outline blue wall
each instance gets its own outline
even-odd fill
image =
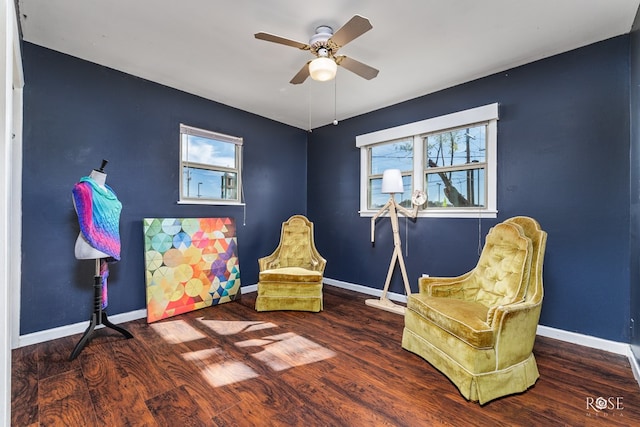
[[[370,245],[370,218],[359,218],[360,154],[354,143],[357,135],[495,102],[500,104],[498,128],[498,218],[481,220],[482,239],[492,225],[514,215],[527,215],[536,218],[548,233],[548,241],[544,277],[546,290],[540,324],[617,341],[629,341],[629,102],[629,37],[623,36],[461,85],[318,129],[309,136],[308,214],[316,223],[318,249],[328,258],[326,277],[382,289],[392,250],[392,235],[388,219],[377,221],[375,248]],[[417,279],[422,272],[437,276],[458,275],[474,267],[478,258],[478,219],[419,218],[416,223],[408,222],[408,240],[405,235],[406,219],[400,219],[403,250],[408,243],[408,253],[405,257],[412,289],[417,292]],[[405,293],[398,269],[391,287],[392,292]]]
[[[622,36],[354,118],[307,133],[282,124],[25,43],[23,55],[26,84],[24,130],[22,334],[88,320],[91,310],[93,262],[74,260],[73,247],[78,230],[71,200],[71,186],[106,158],[109,181],[124,205],[121,226],[124,259],[112,267],[109,313],[113,314],[145,308],[141,218],[152,216],[234,216],[238,222],[240,265],[243,285],[257,282],[257,258],[270,252],[277,243],[280,223],[294,213],[306,213],[315,224],[317,249],[328,259],[325,277],[382,289],[391,254],[392,237],[388,220],[378,220],[375,248],[369,243],[370,219],[359,217],[359,151],[355,146],[356,135],[495,102],[501,104],[498,128],[498,219],[482,219],[480,236],[476,219],[418,219],[416,223],[401,220],[403,248],[413,291],[419,274],[456,275],[471,269],[478,259],[478,243],[492,225],[516,214],[536,217],[549,235],[545,265],[545,297],[540,324],[617,341],[629,342],[630,248],[630,201],[629,36]],[[244,137],[245,192],[248,205],[246,226],[242,226],[242,209],[235,207],[176,206],[178,194],[178,123],[182,123]],[[390,290],[403,293],[403,287],[397,271]]]
[[[307,132],[30,44],[23,43],[23,63],[25,76],[24,109],[23,222],[21,320],[21,335],[88,320],[92,312],[94,262],[87,260],[75,260],[74,245],[79,229],[72,202],[71,189],[76,182],[107,158],[108,181],[123,204],[121,219],[122,260],[110,267],[108,313],[114,314],[146,308],[142,223],[143,217],[191,217],[230,216],[236,219],[242,285],[257,283],[257,258],[269,254],[278,243],[280,223],[293,214],[306,212],[306,166]],[[243,137],[245,198],[247,202],[246,226],[243,226],[243,210],[239,207],[177,205],[179,172],[179,123]]]

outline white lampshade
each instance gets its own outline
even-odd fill
[[[401,172],[399,169],[388,169],[383,171],[382,188],[382,193],[403,193],[404,191],[403,182]]]
[[[318,57],[310,62],[308,66],[311,78],[317,81],[327,81],[332,79],[335,77],[337,70],[337,65],[335,61],[329,58],[325,57]]]

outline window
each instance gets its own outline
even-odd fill
[[[241,190],[242,138],[225,135],[180,124],[181,150],[180,203],[231,204],[241,204]]]
[[[361,193],[360,216],[372,216],[383,206],[389,196],[381,192],[382,174],[386,168],[401,169],[404,185],[404,193],[396,196],[396,200],[405,207],[411,207],[411,195],[416,189],[427,193],[427,202],[420,208],[419,217],[471,217],[486,216],[497,217],[496,191],[497,185],[497,135],[498,103],[484,106],[363,135],[356,136],[356,145],[361,151]]]
[[[486,144],[487,124],[482,124],[424,136],[425,150],[425,191],[427,195],[427,208],[478,208],[486,206],[485,176],[486,164]]]
[[[405,139],[372,146],[368,151],[369,155],[368,188],[368,209],[379,209],[387,202],[389,195],[381,193],[382,177],[384,170],[392,168],[401,170],[405,192],[401,195],[397,195],[399,203],[407,207],[411,206],[411,189],[413,177],[413,139]]]

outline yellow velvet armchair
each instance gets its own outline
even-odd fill
[[[462,276],[450,278],[425,277],[419,279],[419,292],[408,297],[402,341],[402,347],[422,357],[448,377],[466,399],[484,404],[496,398],[525,391],[535,383],[539,376],[533,350],[543,297],[542,273],[547,234],[534,219],[522,216],[509,219],[491,228],[476,268]]]
[[[322,281],[326,261],[318,252],[315,246],[313,224],[304,215],[294,215],[282,224],[281,235],[279,245],[271,255],[259,259],[259,281],[257,285],[257,296],[254,308],[258,311],[291,310],[318,312],[323,309],[323,302]]]

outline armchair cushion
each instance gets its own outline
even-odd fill
[[[417,294],[408,300],[408,308],[412,310],[468,344],[476,348],[491,348],[494,343],[494,331],[486,321],[488,308],[482,304],[474,301],[436,297],[432,297],[424,294]]]
[[[474,300],[488,307],[496,306],[522,300],[528,284],[530,274],[532,245],[531,240],[524,236],[521,227],[515,224],[502,223],[497,225],[492,229],[487,237],[483,252],[476,267],[475,273],[472,277],[476,277],[478,284],[478,290]]]
[[[259,273],[259,278],[260,282],[283,282],[306,283],[316,283],[321,281],[323,276],[321,272],[299,267],[285,267],[266,270]]]

